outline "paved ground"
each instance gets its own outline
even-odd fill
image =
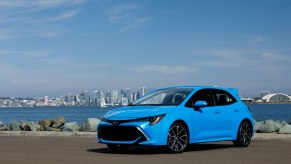
[[[289,139],[281,140],[255,141],[247,148],[234,148],[231,142],[227,142],[211,143],[192,145],[187,152],[180,154],[168,154],[155,148],[149,148],[143,149],[137,148],[131,149],[128,154],[112,154],[104,145],[95,143],[95,137],[73,136],[68,137],[38,136],[0,136],[0,164],[55,164],[59,163],[64,164],[94,164],[92,163],[101,164],[142,164],[165,163],[169,164],[174,163],[180,164],[189,163],[193,164],[196,163],[229,163],[233,164],[248,163],[246,164],[254,163],[258,164],[261,163],[265,164],[269,163],[284,164],[291,163],[291,140]]]

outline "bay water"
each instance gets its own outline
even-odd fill
[[[26,108],[22,107],[16,108],[0,108],[0,120],[6,123],[10,123],[14,120],[17,121],[21,121],[21,120],[38,122],[39,121],[46,118],[53,119],[59,116],[64,116],[66,122],[76,121],[80,123],[85,121],[88,118],[97,118],[103,115],[107,112],[115,109],[119,107],[111,107],[103,108],[95,106],[82,106],[80,107],[34,107]],[[284,120],[290,123],[291,119],[291,104],[250,104],[248,105],[255,120],[260,121],[270,119],[282,121]]]

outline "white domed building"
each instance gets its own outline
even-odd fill
[[[271,93],[273,94],[264,95],[266,96],[262,97],[262,102],[273,103],[286,103],[291,102],[291,97],[286,94],[282,93]]]

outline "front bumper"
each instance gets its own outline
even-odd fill
[[[149,122],[132,122],[122,123],[117,126],[113,126],[113,124],[106,122],[100,122],[100,123],[97,128],[97,142],[107,144],[119,144],[138,145],[142,145],[155,146],[166,145],[167,136],[168,132],[168,129],[162,119],[159,123],[152,125],[151,126]]]

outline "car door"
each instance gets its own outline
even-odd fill
[[[212,92],[208,89],[202,89],[200,90],[199,90],[195,93],[193,95],[189,100],[186,105],[186,107],[191,108],[193,108],[192,116],[193,116],[192,122],[193,128],[191,131],[192,133],[191,142],[197,142],[210,141],[218,137],[221,137],[221,134],[220,129],[224,126],[220,124],[221,120],[220,115],[220,111],[216,108],[214,98]],[[200,109],[194,109],[194,103],[198,101],[205,101],[207,102],[207,106],[199,108]]]
[[[227,91],[219,89],[211,89],[212,94],[213,93],[216,106],[216,110],[220,112],[217,115],[217,123],[221,125],[219,130],[219,134],[221,134],[221,137],[226,138],[231,137],[233,134],[234,128],[236,131],[237,127],[235,127],[237,123],[237,115],[239,114],[239,110],[236,105],[237,100],[229,93]]]

